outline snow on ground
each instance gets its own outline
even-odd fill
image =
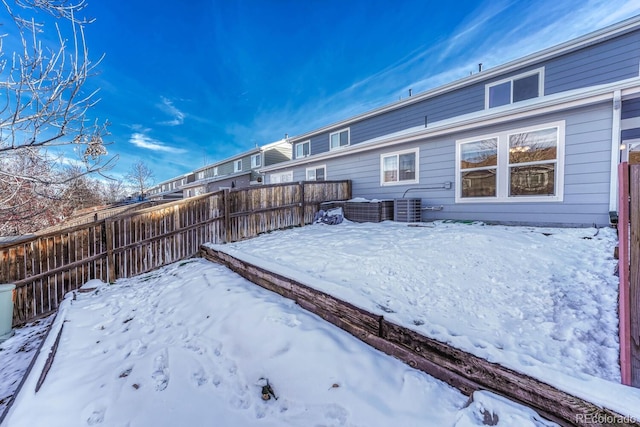
[[[467,407],[468,398],[449,386],[369,347],[352,336],[302,309],[293,302],[252,284],[224,267],[199,259],[174,264],[135,278],[118,280],[114,285],[104,285],[89,293],[79,293],[64,300],[43,349],[3,425],[9,427],[34,426],[173,426],[177,425],[242,427],[263,426],[480,426],[488,405],[503,425],[550,426],[528,409],[504,404],[483,395]],[[62,333],[56,356],[42,388],[35,394],[35,386],[52,344],[61,327]],[[262,392],[268,378],[277,399],[262,400]]]
[[[239,258],[292,278],[385,317],[392,321],[489,360],[531,375],[567,391],[618,410],[640,417],[640,391],[618,385],[620,379],[617,307],[618,279],[614,274],[616,263],[612,253],[617,240],[615,230],[610,228],[596,229],[513,227],[440,221],[410,226],[390,221],[358,224],[347,221],[337,226],[317,225],[266,234],[254,239],[214,247]]]
[[[456,390],[377,351],[287,300],[247,281],[223,267],[201,260],[188,260],[135,278],[118,280],[113,286],[91,281],[84,287],[97,289],[66,298],[34,366],[2,427],[107,425],[112,426],[218,425],[229,426],[478,426],[498,420],[498,426],[547,426],[534,412],[486,392],[476,392],[472,403]],[[612,229],[548,229],[439,222],[410,226],[401,223],[359,224],[346,222],[336,226],[311,226],[263,235],[253,240],[215,247],[339,297],[424,334],[531,375],[625,414],[640,418],[640,391],[615,384],[619,379],[616,308],[617,286],[612,255],[616,237]],[[58,331],[64,326],[57,355],[41,390],[35,394],[35,384]],[[278,399],[260,399],[267,377]]]
[[[0,344],[0,418],[5,411],[19,386],[45,335],[48,327],[53,319],[53,315],[48,317],[38,320],[19,328],[14,329],[15,334],[10,338]]]

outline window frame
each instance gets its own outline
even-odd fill
[[[344,128],[330,133],[329,136],[329,151],[331,151],[343,149],[350,146],[350,128],[348,127],[349,128]],[[344,145],[339,145],[336,147],[332,147],[332,139],[333,135],[340,134],[344,132],[348,133],[347,134],[347,143]]]
[[[545,67],[541,67],[520,74],[489,83],[485,84],[485,109],[492,109],[514,104],[513,98],[514,94],[513,88],[515,80],[519,80],[533,75],[538,74],[538,96],[524,100],[515,102],[522,102],[531,99],[535,99],[544,96],[544,75]],[[490,104],[490,89],[496,86],[509,82],[510,82],[510,99],[509,103],[491,107]]]
[[[414,148],[384,153],[380,154],[380,186],[386,186],[409,185],[419,184],[420,178],[420,150],[418,146]],[[400,156],[404,154],[408,154],[412,152],[415,156],[415,177],[411,180],[400,180],[399,168],[400,164],[399,165]],[[394,155],[397,159],[398,169],[398,181],[385,181],[384,172],[384,164],[385,158],[393,157]]]
[[[242,170],[242,159],[239,159],[234,161],[234,173],[241,172]]]
[[[262,157],[261,153],[258,153],[251,156],[251,168],[258,168],[262,166]],[[257,162],[256,160],[257,158]]]
[[[307,141],[300,142],[295,144],[294,148],[295,154],[295,158],[297,159],[306,157],[310,156],[311,152],[310,151],[310,140],[305,140]],[[298,147],[303,147],[302,151],[304,152],[304,148],[305,144],[308,148],[307,149],[307,154],[305,155],[298,155]]]
[[[293,170],[289,170],[289,171],[278,172],[269,174],[269,183],[272,184],[285,183],[289,182],[293,182]],[[276,175],[278,178],[278,182],[271,182]],[[282,179],[285,175],[288,179],[284,182]]]
[[[305,169],[305,180],[308,181],[317,181],[316,176],[317,178],[317,170],[319,169],[323,169],[324,171],[324,177],[322,181],[326,181],[327,179],[327,171],[326,164],[322,164],[322,165],[315,166],[313,167],[309,167]],[[314,171],[314,175],[312,179],[310,178],[309,177],[309,173],[310,171]]]
[[[505,130],[463,139],[455,140],[455,203],[525,203],[560,202],[564,201],[564,166],[566,130],[565,120],[551,122],[525,127]],[[546,130],[557,127],[556,156],[555,160],[541,162],[541,164],[554,163],[555,195],[522,195],[510,196],[510,168],[516,165],[509,162],[509,137],[518,134]],[[496,196],[478,197],[462,197],[462,185],[461,174],[464,169],[461,168],[461,149],[464,144],[496,138],[498,142],[497,149],[496,182]]]

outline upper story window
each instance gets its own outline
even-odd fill
[[[419,182],[419,148],[383,154],[380,156],[381,161],[381,185],[415,184]]]
[[[197,173],[197,179],[199,180],[204,179],[205,175],[205,172],[203,171],[201,171]]]
[[[217,166],[213,168],[213,174],[214,178],[216,176],[218,176],[218,168]]]
[[[261,155],[259,152],[258,154],[252,155],[251,158],[251,168],[256,168],[261,167]]]
[[[306,157],[310,155],[310,141],[306,141],[299,143],[295,144],[295,157],[296,159]]]
[[[242,161],[241,159],[234,161],[234,172],[238,172],[242,171]]]
[[[557,122],[539,127],[498,133],[491,135],[457,141],[456,158],[456,202],[561,201],[563,194],[564,122]]]
[[[337,149],[341,147],[348,146],[350,143],[350,135],[349,128],[348,128],[330,134],[330,150]]]
[[[321,165],[323,166],[319,166],[306,169],[306,180],[311,181],[322,181],[326,180],[326,165]]]
[[[492,108],[542,96],[544,68],[540,68],[535,70],[485,85],[485,108]]]

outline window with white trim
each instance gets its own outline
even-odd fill
[[[306,180],[311,181],[322,181],[326,180],[326,165],[321,165],[323,166],[319,166],[308,168],[306,170]]]
[[[419,148],[406,150],[382,154],[380,157],[380,184],[384,186],[390,185],[411,184],[415,184],[419,183]]]
[[[261,154],[259,153],[251,156],[251,168],[257,168],[261,166]]]
[[[218,168],[217,166],[213,168],[213,174],[214,178],[216,176],[218,176]]]
[[[291,182],[293,181],[293,171],[289,171],[285,172],[275,173],[269,175],[269,183],[272,184]]]
[[[330,150],[336,149],[350,145],[350,133],[349,128],[347,128],[330,134],[329,138],[330,140]]]
[[[538,69],[502,80],[490,83],[485,86],[485,108],[492,108],[542,96],[544,68]]]
[[[535,127],[502,132],[491,135],[456,141],[456,202],[499,202],[512,201],[523,202],[562,201],[563,197],[564,137],[565,125],[563,121]]]
[[[234,162],[234,172],[238,172],[242,171],[242,160],[240,159],[235,161]]]
[[[306,141],[299,143],[295,144],[295,157],[296,159],[306,157],[310,155],[310,141]]]

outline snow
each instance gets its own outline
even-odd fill
[[[213,247],[246,261],[299,281],[385,317],[389,320],[489,360],[530,375],[580,397],[640,418],[640,390],[620,386],[617,307],[618,279],[614,274],[617,262],[612,256],[617,239],[615,229],[514,227],[443,221],[419,224],[406,224],[388,221],[376,224],[345,222],[337,226],[318,225],[263,235],[256,239]]]
[[[49,317],[35,321],[19,328],[14,329],[15,334],[10,338],[0,344],[0,418],[5,411],[18,388],[23,377],[35,355],[37,350],[45,335],[48,327],[53,319],[53,315]]]
[[[454,388],[377,351],[290,301],[248,282],[222,266],[194,258],[133,278],[121,279],[110,285],[93,281],[65,299],[32,370],[2,427],[95,425],[124,426],[205,425],[244,426],[481,426],[487,418],[501,426],[552,426],[529,409],[487,392],[475,392],[472,402]],[[619,378],[616,308],[617,286],[612,255],[616,239],[614,230],[511,227],[439,222],[409,226],[401,223],[357,224],[346,221],[336,226],[316,225],[263,235],[254,239],[215,247],[231,254],[341,298],[419,332],[533,376],[626,415],[640,418],[640,390],[620,386]],[[57,334],[63,327],[57,355],[39,393],[34,388]],[[261,392],[267,378],[278,399],[262,400]]]

